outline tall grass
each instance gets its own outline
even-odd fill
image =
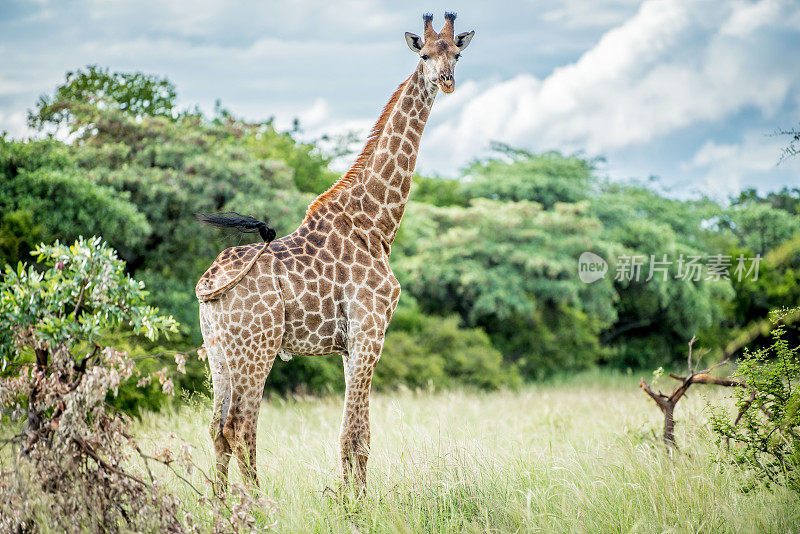
[[[368,495],[356,504],[345,505],[324,489],[338,486],[336,449],[341,409],[340,398],[265,401],[260,417],[257,465],[264,493],[278,503],[277,523],[280,532],[366,531],[383,532],[439,531],[547,532],[800,532],[800,509],[796,495],[782,488],[741,491],[751,481],[745,472],[714,459],[720,454],[706,423],[704,391],[719,401],[723,393],[696,386],[677,408],[677,437],[682,452],[672,458],[665,454],[659,437],[663,420],[657,407],[637,387],[637,378],[594,373],[514,392],[479,393],[467,392],[376,394],[372,402],[372,435]],[[210,408],[203,404],[174,413],[145,415],[137,430],[145,446],[157,448],[171,431],[195,445],[198,462],[211,467],[211,445],[207,430]],[[199,517],[208,516],[188,491],[183,496]],[[197,485],[203,485],[201,474],[191,476]],[[169,484],[180,492],[177,480]]]

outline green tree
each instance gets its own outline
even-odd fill
[[[461,194],[469,199],[478,197],[506,201],[520,201],[525,200],[537,202],[545,209],[550,209],[557,203],[575,203],[590,198],[597,182],[592,174],[594,163],[575,156],[565,157],[557,152],[552,152],[536,155],[524,150],[515,149],[496,143],[495,148],[500,157],[475,162],[465,170],[466,177],[461,188]]]
[[[468,198],[464,193],[461,180],[436,177],[427,177],[419,175],[414,175],[413,180],[411,194],[411,201],[432,204],[438,206],[466,206],[468,203]]]
[[[174,85],[165,78],[139,73],[130,73],[110,72],[109,69],[96,66],[88,66],[85,70],[81,69],[67,73],[65,83],[57,87],[53,96],[40,96],[34,110],[28,113],[29,126],[41,129],[46,125],[65,126],[73,132],[82,127],[92,126],[94,118],[99,118],[95,111],[99,109],[109,111],[116,110],[135,118],[160,116],[169,117],[173,116],[176,93]]]
[[[705,270],[698,277],[679,272],[681,258],[699,257],[705,262],[708,255],[726,253],[732,241],[718,238],[714,231],[706,229],[706,221],[721,211],[719,206],[707,200],[687,201],[665,198],[643,185],[634,183],[607,183],[602,185],[600,194],[591,203],[591,212],[603,223],[603,235],[606,240],[618,244],[617,254],[626,258],[629,266],[636,257],[643,264],[637,276],[629,271],[623,276],[616,276],[621,268],[619,264],[611,265],[615,282],[617,321],[602,333],[602,342],[612,350],[609,362],[622,368],[664,365],[680,357],[685,340],[700,332],[705,340],[717,339],[721,345],[725,343],[721,331],[728,312],[727,307],[734,294],[729,279],[708,279]],[[654,271],[651,279],[649,269],[651,261],[666,261],[666,272]]]
[[[764,256],[766,253],[800,232],[800,219],[796,215],[784,210],[775,208],[766,202],[749,202],[731,207],[724,215],[723,224],[739,239],[739,245],[748,249],[757,254]]]
[[[577,275],[577,257],[590,248],[602,253],[612,249],[600,237],[600,222],[586,215],[587,204],[556,204],[553,210],[543,210],[539,204],[527,201],[511,202],[475,198],[468,208],[422,205],[410,206],[407,231],[416,237],[413,244],[401,243],[401,257],[395,262],[397,275],[406,288],[418,299],[423,311],[435,314],[457,313],[468,327],[484,327],[496,346],[529,377],[543,376],[555,371],[584,368],[595,362],[602,352],[596,335],[615,320],[613,285],[608,278],[591,285],[581,282]]]
[[[51,139],[39,141],[14,142],[3,137],[0,141],[0,214],[0,261],[7,263],[30,260],[29,251],[41,240],[51,242],[57,239],[71,241],[84,234],[103,234],[109,242],[123,250],[130,250],[142,245],[152,230],[146,218],[129,199],[127,194],[87,180],[64,145]]]

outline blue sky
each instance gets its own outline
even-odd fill
[[[362,0],[318,1],[177,1],[173,0],[109,1],[4,0],[0,5],[0,128],[16,138],[30,135],[24,116],[39,95],[53,90],[67,71],[89,64],[167,75],[177,86],[181,106],[212,110],[217,98],[232,112],[250,119],[274,118],[287,128],[299,116],[305,138],[368,129],[393,90],[413,69],[417,60],[404,44],[403,31],[421,32],[421,13],[433,11],[438,29],[444,10],[458,11],[456,31],[476,30],[476,36],[456,68],[456,93],[438,97],[423,140],[417,170],[423,173],[456,176],[470,160],[487,154],[491,140],[537,151],[556,150],[606,158],[600,170],[615,179],[659,177],[662,189],[683,197],[704,193],[722,199],[747,186],[764,191],[800,184],[800,157],[776,165],[786,140],[769,134],[800,124],[800,3],[792,0],[723,1],[659,0],[589,0],[502,2],[459,1],[399,2]]]

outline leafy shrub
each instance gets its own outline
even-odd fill
[[[513,387],[519,384],[520,377],[515,366],[503,363],[502,354],[495,349],[486,333],[479,328],[460,328],[458,317],[441,317],[422,314],[412,299],[404,297],[387,334],[381,360],[376,369],[374,385],[377,389],[389,389],[404,385],[414,388],[433,387],[471,386],[483,389],[496,389],[502,387]]]
[[[8,267],[0,284],[0,403],[2,419],[0,447],[17,448],[12,467],[2,462],[8,455],[0,455],[0,532],[58,531],[65,532],[196,532],[202,526],[153,475],[149,462],[160,463],[182,476],[175,468],[197,469],[185,444],[177,453],[163,446],[152,457],[143,453],[129,432],[130,418],[107,405],[106,398],[115,396],[124,383],[134,381],[140,386],[156,381],[164,393],[171,393],[174,386],[166,368],[144,374],[128,353],[98,343],[104,331],[124,326],[154,342],[159,336],[178,331],[174,318],[160,315],[158,310],[146,304],[144,286],[124,273],[125,264],[98,238],[80,239],[70,247],[57,243],[52,246],[41,245],[32,252],[44,266],[43,272],[20,263],[16,269]],[[233,486],[236,497],[231,505],[219,495],[205,496],[189,485],[207,507],[221,531],[251,531],[256,522],[255,507],[265,508],[266,499],[256,499],[241,486]],[[132,456],[146,464],[137,471],[132,465]],[[175,358],[180,372],[184,362],[180,355]]]
[[[146,484],[124,470],[122,463],[132,440],[127,433],[128,418],[107,409],[105,402],[108,393],[116,393],[121,383],[135,377],[135,364],[126,353],[96,343],[103,329],[125,325],[153,340],[164,333],[176,331],[177,323],[146,304],[143,285],[124,274],[124,263],[98,238],[80,239],[73,245],[38,246],[33,252],[47,269],[42,272],[20,263],[16,269],[7,267],[0,288],[0,360],[6,375],[0,383],[0,406],[15,419],[24,418],[24,428],[2,443],[19,446],[18,465],[0,470],[0,524],[5,532],[27,530],[37,514],[49,508],[57,530],[76,531],[81,524],[92,530],[125,522],[132,530],[157,528],[168,532],[181,529],[174,500],[155,486]],[[166,392],[172,387],[165,370],[156,374]]]
[[[772,483],[785,484],[800,493],[800,346],[790,344],[786,339],[785,323],[800,317],[800,307],[792,310],[785,309],[771,313],[770,320],[775,326],[772,332],[773,344],[755,352],[746,352],[739,365],[735,375],[748,386],[736,389],[735,395],[740,416],[732,424],[721,410],[713,410],[711,420],[714,431],[728,443],[733,442],[733,447],[729,449],[732,460],[749,467],[758,479],[768,485]]]
[[[284,362],[280,358],[276,358],[265,387],[268,392],[322,395],[344,391],[344,378],[341,355],[336,354],[321,356],[303,356],[293,357],[289,362]]]
[[[51,242],[57,239],[71,242],[80,235],[103,234],[108,242],[118,246],[140,247],[152,230],[144,215],[128,202],[125,194],[89,181],[70,158],[65,146],[51,139],[37,141],[15,142],[0,136],[0,214],[0,265],[30,260],[30,250],[41,241]]]

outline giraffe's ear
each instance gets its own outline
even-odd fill
[[[469,32],[462,33],[455,37],[455,44],[459,49],[463,51],[470,43],[475,33],[473,30]]]
[[[408,45],[411,50],[416,53],[419,53],[423,46],[422,39],[417,35],[409,32],[405,32],[405,38]]]

